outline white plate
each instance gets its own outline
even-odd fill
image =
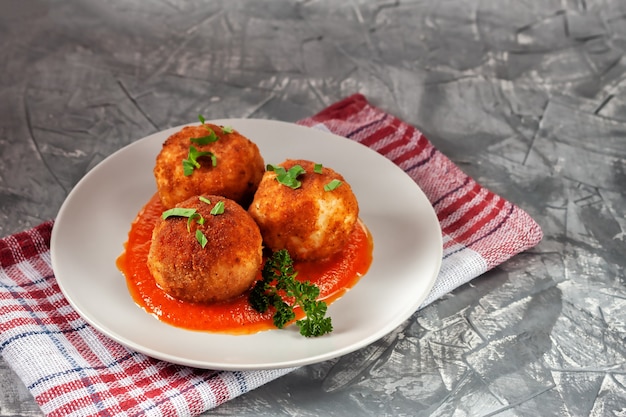
[[[132,221],[140,209],[157,190],[152,172],[156,156],[166,138],[182,127],[176,127],[148,136],[114,153],[89,172],[73,189],[59,211],[52,233],[51,246],[52,263],[58,283],[67,300],[86,321],[112,339],[130,348],[155,358],[193,367],[226,370],[246,370],[291,367],[319,362],[349,353],[367,345],[386,335],[414,313],[428,294],[438,273],[442,257],[442,239],[438,220],[427,198],[413,180],[389,160],[372,150],[353,141],[320,130],[277,121],[246,119],[224,119],[211,122],[232,127],[258,144],[266,163],[279,163],[288,158],[309,159],[339,171],[352,186],[360,204],[360,216],[372,233],[374,243],[373,262],[367,274],[349,291],[328,308],[335,329],[331,334],[318,338],[303,338],[294,326],[281,330],[270,330],[250,335],[229,335],[185,330],[161,322],[136,305],[129,294],[125,280],[115,263],[123,248]]]

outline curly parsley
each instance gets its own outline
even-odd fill
[[[316,300],[320,292],[318,287],[308,281],[303,282],[296,279],[297,272],[293,270],[293,262],[287,250],[276,251],[266,262],[262,271],[262,279],[256,282],[249,295],[249,302],[253,309],[261,313],[265,312],[272,306],[275,310],[273,317],[274,325],[278,328],[282,328],[297,317],[293,309],[299,305],[307,316],[295,322],[300,330],[300,334],[306,337],[315,337],[330,333],[333,329],[331,318],[326,316],[327,306],[325,302]],[[294,299],[290,305],[285,299]]]

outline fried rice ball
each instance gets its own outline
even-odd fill
[[[311,261],[329,257],[341,251],[347,242],[358,220],[359,210],[357,199],[350,186],[340,174],[329,168],[323,167],[320,174],[315,172],[315,163],[307,160],[287,160],[280,164],[287,171],[298,164],[307,172],[297,177],[301,184],[299,188],[293,189],[278,182],[276,171],[269,170],[265,173],[248,211],[260,227],[265,246],[274,251],[286,248],[294,260]],[[324,186],[335,180],[342,182],[336,189],[326,191]]]
[[[264,161],[256,144],[236,131],[212,124],[207,123],[199,125],[186,127],[171,136],[164,142],[161,150],[156,159],[154,170],[158,193],[163,204],[167,209],[194,195],[206,194],[221,195],[234,200],[244,207],[248,206],[260,181],[265,169]],[[199,156],[195,161],[201,166],[192,168],[190,175],[185,175],[183,161],[189,159],[191,146],[199,152],[209,152],[214,155],[216,163],[214,167],[210,155]],[[192,143],[191,138],[202,138],[210,135],[212,130],[218,140],[207,144]]]
[[[234,201],[220,196],[203,195],[211,204],[201,200],[199,196],[190,197],[174,207],[195,209],[197,214],[191,217],[175,216],[159,219],[153,231],[152,240],[148,256],[148,267],[157,284],[172,297],[192,303],[211,303],[230,299],[244,293],[254,282],[262,264],[262,238],[258,227],[247,211]],[[223,214],[211,214],[211,210],[221,201],[224,205]],[[196,234],[197,229],[201,231],[207,239],[206,246],[202,246]]]

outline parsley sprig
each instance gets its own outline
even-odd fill
[[[308,281],[303,282],[296,279],[297,273],[293,268],[293,262],[287,250],[283,249],[273,253],[271,257],[267,259],[262,271],[262,279],[258,280],[249,295],[249,301],[253,309],[261,313],[266,312],[270,306],[274,308],[273,323],[278,328],[282,328],[296,318],[294,308],[298,306],[302,308],[307,317],[296,321],[296,325],[300,328],[300,334],[306,337],[315,337],[323,335],[333,330],[332,322],[330,317],[326,317],[327,306],[325,302],[317,300],[320,292],[318,287]],[[286,300],[293,300],[291,304]]]

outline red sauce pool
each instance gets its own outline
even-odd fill
[[[117,260],[117,265],[124,275],[131,295],[136,303],[146,311],[162,321],[178,327],[194,330],[235,334],[248,334],[274,328],[271,311],[261,314],[250,307],[247,292],[229,301],[209,304],[196,304],[178,300],[170,296],[157,286],[147,267],[147,257],[150,246],[152,233],[155,223],[164,210],[156,193],[139,213],[131,225],[124,252]],[[359,221],[346,247],[338,256],[321,262],[295,263],[294,270],[298,271],[298,279],[311,281],[320,288],[320,298],[329,304],[337,299],[356,283],[367,271],[371,263],[373,243],[367,228]],[[297,318],[303,317],[302,312],[296,310]]]

